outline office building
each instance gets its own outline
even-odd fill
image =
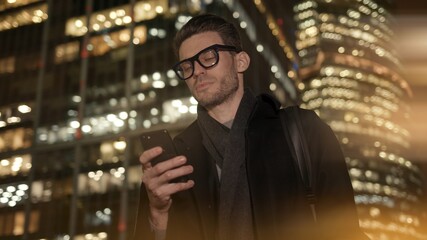
[[[361,228],[374,239],[426,239],[425,224],[425,214],[423,214],[423,183],[420,170],[407,156],[410,150],[410,134],[406,129],[410,113],[407,103],[412,94],[411,88],[403,77],[403,69],[395,50],[393,40],[395,35],[391,29],[392,16],[387,10],[387,1],[381,3],[371,0],[351,0],[343,1],[327,0],[311,1],[300,1],[294,6],[297,34],[296,48],[300,58],[299,81],[298,86],[301,91],[302,107],[315,110],[323,120],[329,124],[336,134],[343,148],[355,192],[355,200],[358,206]]]
[[[291,44],[263,1],[211,0],[188,1],[184,0],[60,0],[0,0],[0,208],[0,239],[125,239],[133,227],[137,207],[141,172],[138,157],[142,150],[138,137],[142,132],[167,128],[173,136],[195,119],[196,101],[191,98],[184,82],[178,80],[171,69],[176,59],[173,55],[172,40],[174,34],[191,16],[203,11],[214,12],[234,21],[240,28],[245,48],[252,55],[252,65],[247,74],[254,77],[247,83],[256,92],[269,91],[280,99],[284,105],[295,101],[297,94],[294,84],[296,60]]]

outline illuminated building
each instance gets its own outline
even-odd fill
[[[175,61],[171,45],[174,34],[190,16],[204,10],[222,15],[240,26],[245,49],[252,55],[252,65],[248,73],[247,82],[255,92],[270,91],[284,103],[291,102],[298,97],[293,82],[296,75],[294,54],[290,44],[261,1],[213,1],[149,0],[141,1],[119,0],[110,1],[100,0],[0,0],[0,239],[124,239],[133,226],[136,211],[141,173],[138,157],[142,150],[137,137],[143,132],[164,128],[175,134],[195,119],[196,101],[190,97],[184,82],[178,80],[170,69]]]
[[[423,184],[419,168],[405,157],[410,149],[410,133],[404,128],[410,115],[406,102],[412,93],[408,84],[402,76],[402,68],[393,46],[393,33],[390,27],[392,18],[385,7],[372,0],[320,0],[318,1],[302,1],[294,6],[295,18],[298,27],[296,46],[301,63],[299,72],[302,106],[316,111],[333,129],[342,145],[355,193],[355,199],[358,206],[361,228],[374,239],[426,239],[426,234],[422,232],[424,220],[420,212],[423,196]]]

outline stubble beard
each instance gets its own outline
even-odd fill
[[[232,99],[236,93],[239,88],[239,83],[238,78],[236,73],[233,73],[221,79],[221,81],[218,89],[208,95],[204,96],[195,96],[195,97],[199,104],[207,109],[210,109],[217,106],[222,104]]]

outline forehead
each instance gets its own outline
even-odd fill
[[[205,32],[196,34],[185,40],[181,45],[179,49],[179,56],[180,60],[188,58],[193,56],[202,50],[212,45],[217,44],[223,44],[223,42],[219,34],[216,32],[208,31],[210,32]]]

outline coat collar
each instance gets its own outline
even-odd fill
[[[189,164],[193,165],[194,171],[188,178],[195,180],[195,186],[189,192],[192,196],[194,202],[197,207],[201,226],[206,239],[210,239],[212,235],[212,228],[216,223],[211,221],[216,218],[211,215],[217,213],[216,204],[218,196],[218,187],[219,181],[217,176],[214,162],[205,148],[202,143],[202,135],[196,120],[185,130],[175,138],[175,144],[179,153],[186,156]],[[280,108],[280,103],[272,96],[266,94],[257,95],[255,106],[250,117],[250,121],[261,121],[277,117],[277,113]]]

